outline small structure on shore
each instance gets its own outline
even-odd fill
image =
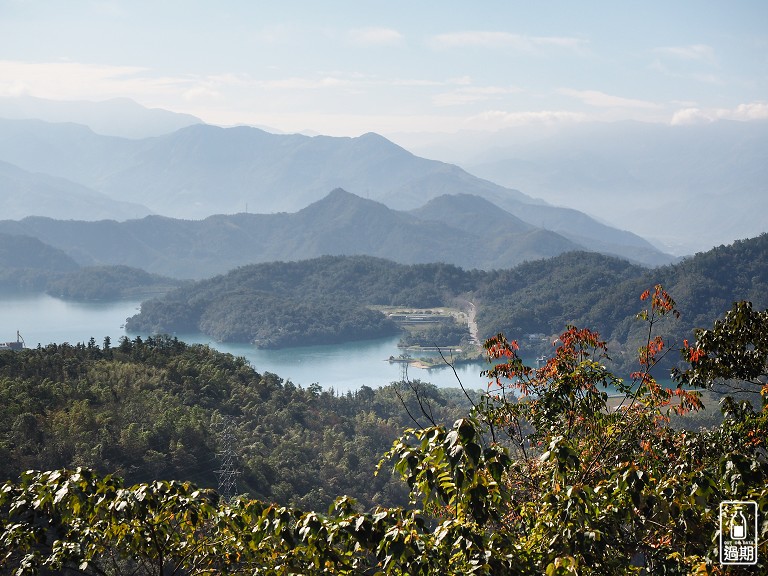
[[[7,350],[17,351],[21,350],[25,348],[25,343],[18,330],[17,331],[17,341],[0,342],[0,351]]]

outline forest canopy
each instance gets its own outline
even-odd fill
[[[239,490],[264,500],[327,507],[338,492],[351,495],[369,507],[372,503],[405,504],[405,494],[384,477],[374,479],[372,472],[381,455],[404,428],[413,424],[400,400],[405,401],[412,414],[420,413],[410,388],[400,390],[395,383],[374,389],[367,387],[342,395],[315,385],[303,388],[270,373],[258,373],[243,359],[200,345],[188,345],[174,338],[158,337],[101,343],[57,344],[15,352],[0,352],[0,481],[13,479],[27,469],[52,469],[84,466],[104,474],[116,474],[131,482],[149,482],[157,478],[191,480],[203,487],[216,488],[225,427],[241,449],[237,457]],[[429,403],[434,417],[450,423],[470,406],[465,396],[416,381],[412,384]]]
[[[735,303],[725,315],[678,346],[657,331],[680,314],[676,303],[660,285],[642,291],[637,322],[647,328],[634,373],[619,377],[603,365],[610,348],[596,331],[569,326],[559,335],[557,348],[544,365],[530,368],[518,355],[519,343],[500,334],[486,341],[488,389],[480,394],[467,393],[464,408],[450,425],[452,404],[434,388],[414,382],[338,397],[313,385],[304,391],[269,375],[259,375],[242,360],[167,338],[57,347],[0,354],[3,422],[14,422],[1,438],[6,458],[43,458],[42,465],[55,467],[60,453],[71,459],[65,469],[23,472],[0,487],[0,571],[30,575],[66,569],[86,574],[418,574],[624,575],[629,573],[702,574],[765,573],[768,558],[768,458],[768,314],[745,302]],[[131,462],[157,478],[169,464],[181,471],[206,466],[204,444],[213,425],[223,424],[234,419],[239,462],[258,462],[254,469],[267,475],[274,449],[286,475],[247,480],[274,490],[268,497],[224,499],[215,491],[182,481],[152,480],[133,485],[83,466],[109,455],[144,455]],[[735,564],[717,514],[723,502],[752,501],[761,514],[749,567]],[[697,430],[671,423],[703,408],[702,391],[722,393],[722,416],[717,423]],[[371,448],[394,427],[398,435],[370,477],[352,474],[361,444]],[[278,502],[285,481],[298,474],[300,483],[321,474],[324,485],[287,506]],[[681,358],[673,387],[658,384],[651,369],[672,352]],[[382,418],[379,405],[391,393],[415,426],[403,431],[396,420]],[[65,441],[49,453],[43,413],[52,414]],[[367,482],[376,492],[369,502],[345,497],[345,488]],[[382,503],[398,499],[398,485],[407,502],[399,506]],[[124,404],[134,393],[142,398],[140,405]],[[404,482],[390,486],[390,470]],[[620,394],[609,398],[608,385]],[[302,474],[316,460],[320,466]]]
[[[566,324],[593,326],[612,344],[612,361],[622,370],[630,366],[643,338],[643,330],[634,320],[636,295],[649,285],[664,284],[676,295],[683,313],[680,321],[669,327],[679,341],[689,337],[694,328],[704,326],[736,300],[751,300],[757,308],[768,306],[768,233],[690,257],[677,264],[648,270],[623,260],[589,252],[571,252],[549,259],[525,263],[511,269],[490,271],[466,270],[445,264],[405,265],[366,256],[326,257],[296,262],[278,262],[245,266],[218,277],[186,285],[155,300],[143,302],[140,313],[129,320],[126,327],[135,333],[184,334],[202,332],[220,341],[254,342],[266,348],[327,343],[377,337],[396,333],[396,326],[368,308],[378,306],[428,307],[476,305],[480,340],[502,332],[519,336],[526,356],[549,354],[552,340]],[[524,338],[528,334],[544,336],[537,339]]]

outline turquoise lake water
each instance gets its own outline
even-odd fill
[[[402,352],[397,347],[398,337],[326,346],[315,346],[274,350],[260,350],[249,344],[219,343],[202,334],[176,335],[186,342],[207,344],[218,350],[247,358],[258,372],[270,372],[305,387],[316,382],[325,389],[334,388],[338,393],[358,389],[362,386],[379,387],[402,379],[401,364],[388,362],[389,356],[397,356]],[[92,336],[100,346],[105,336],[109,336],[115,345],[121,336],[135,337],[122,328],[126,319],[139,311],[140,302],[128,301],[105,303],[88,303],[65,301],[46,295],[0,296],[0,341],[15,340],[16,330],[20,332],[29,348],[38,344],[87,342]],[[407,376],[412,380],[419,379],[443,387],[454,387],[458,385],[456,377],[450,367],[428,370],[409,367]],[[485,388],[488,381],[479,374],[487,365],[484,361],[457,366],[457,374],[467,388]]]

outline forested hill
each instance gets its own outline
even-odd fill
[[[681,316],[678,320],[668,316],[660,328],[674,341],[679,343],[686,338],[690,339],[693,328],[711,326],[713,319],[721,317],[734,301],[750,300],[756,309],[768,309],[768,233],[757,237],[714,248],[686,259],[679,263],[650,270],[639,269],[595,254],[568,254],[546,261],[527,263],[513,269],[496,273],[474,293],[478,307],[478,320],[483,334],[489,336],[501,331],[514,338],[529,333],[557,334],[568,324],[596,329],[608,340],[614,360],[626,369],[636,358],[636,351],[647,335],[645,327],[635,318],[642,306],[638,296],[645,290],[661,283],[676,301]],[[547,353],[552,349],[546,338],[536,352]]]
[[[183,284],[180,280],[149,273],[141,269],[125,266],[101,266],[81,267],[77,262],[62,251],[45,244],[36,238],[23,236],[0,234],[0,292],[7,294],[45,292],[53,296],[76,300],[114,300],[128,298],[137,299],[163,293]]]
[[[380,337],[397,333],[397,326],[378,312],[370,309],[369,305],[400,305],[416,307],[440,306],[456,294],[471,291],[483,273],[469,272],[447,264],[404,265],[367,256],[328,256],[299,262],[278,262],[241,267],[225,275],[180,288],[160,299],[144,302],[140,313],[125,324],[129,332],[152,333],[189,333],[201,331],[221,341],[254,342],[263,347],[278,347],[340,342]]]
[[[287,346],[375,337],[395,330],[382,315],[367,308],[373,305],[424,307],[448,305],[457,297],[476,303],[481,338],[503,331],[512,338],[532,334],[556,335],[568,324],[593,327],[620,346],[632,341],[637,323],[633,320],[640,307],[638,295],[647,288],[661,282],[677,300],[683,317],[672,329],[678,334],[688,334],[693,327],[707,324],[727,310],[733,300],[749,299],[758,307],[768,306],[768,234],[695,255],[679,264],[648,270],[620,259],[587,252],[569,253],[547,260],[526,263],[512,269],[491,271],[467,271],[447,264],[405,265],[369,257],[328,257],[298,262],[251,265],[177,290],[163,298],[143,303],[141,313],[128,322],[129,331],[183,333],[202,331],[220,340],[253,341],[265,346]]]
[[[139,299],[166,292],[182,284],[179,280],[149,273],[141,269],[125,266],[92,266],[82,267],[62,250],[57,249],[33,237],[0,233],[0,293],[34,293],[45,292],[53,296],[76,300],[114,300],[126,298]]]
[[[62,251],[46,244],[34,237],[0,233],[0,269],[14,269],[45,270],[62,272],[75,270],[80,267],[75,260]]]
[[[318,387],[300,388],[270,373],[258,374],[244,359],[167,338],[136,339],[117,343],[55,344],[19,352],[0,352],[0,483],[17,477],[23,470],[86,466],[104,473],[115,473],[133,482],[167,479],[192,480],[202,486],[216,487],[225,431],[235,439],[237,451],[238,491],[270,501],[327,507],[338,494],[351,494],[365,504],[406,504],[404,488],[392,482],[386,473],[374,478],[376,462],[405,427],[413,424],[393,387],[367,388],[341,396]],[[423,384],[422,391],[436,418],[449,423],[466,411],[467,405],[456,395]],[[404,391],[400,394],[412,414],[420,414],[415,399]]]

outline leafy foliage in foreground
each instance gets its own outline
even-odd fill
[[[352,501],[340,496],[325,514],[242,499],[227,503],[188,484],[157,482],[125,488],[118,479],[97,476],[86,470],[25,473],[18,482],[7,482],[0,491],[0,545],[8,571],[18,574],[75,566],[84,574],[389,574],[396,575],[473,574],[621,575],[630,573],[687,574],[766,573],[768,558],[768,446],[768,386],[764,379],[768,355],[762,313],[755,315],[738,303],[727,317],[681,351],[691,368],[678,373],[679,387],[665,390],[650,372],[669,347],[653,330],[660,318],[676,314],[675,302],[659,287],[643,293],[648,336],[631,382],[619,379],[601,364],[608,346],[595,331],[568,327],[555,354],[542,368],[527,367],[517,354],[518,344],[499,335],[486,342],[492,385],[470,414],[449,428],[439,424],[408,431],[394,443],[378,470],[391,463],[410,488],[411,506],[359,512]],[[757,501],[760,512],[758,563],[752,568],[720,566],[717,558],[718,510],[722,500]],[[723,422],[716,428],[695,432],[672,429],[668,415],[700,408],[700,392],[682,387],[732,377],[755,380],[763,399],[759,408],[725,399]],[[622,391],[623,400],[609,404],[606,383]],[[716,362],[748,353],[753,363]],[[511,392],[524,394],[519,402],[512,400]]]

